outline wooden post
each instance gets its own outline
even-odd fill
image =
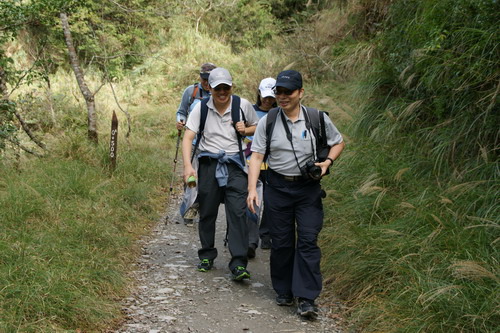
[[[118,119],[117,119],[115,111],[113,111],[111,126],[110,147],[109,155],[110,159],[110,166],[111,172],[113,172],[116,166],[117,147],[118,131]]]

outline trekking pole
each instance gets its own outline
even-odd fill
[[[176,145],[176,151],[174,159],[174,165],[173,169],[171,182],[170,189],[170,195],[171,195],[173,188],[173,184],[175,176],[176,167],[177,163],[178,154],[180,143],[181,134],[181,130],[178,130],[178,133]]]
[[[174,164],[172,174],[170,187],[169,191],[169,195],[168,208],[170,207],[172,194],[173,189],[173,185],[175,177],[176,168],[180,143],[181,133],[182,135],[182,130],[178,130],[177,140],[176,145],[176,150],[174,160]],[[167,223],[168,219],[168,215],[166,215],[165,220],[165,224]]]

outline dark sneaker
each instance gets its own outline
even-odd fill
[[[282,306],[289,306],[293,305],[294,300],[292,295],[288,294],[281,294],[276,297],[276,301],[277,305]]]
[[[261,249],[271,249],[272,245],[271,240],[270,238],[262,238],[261,243]]]
[[[213,266],[213,260],[206,259],[202,259],[200,263],[199,263],[197,267],[199,272],[206,272],[210,270]]]
[[[318,309],[314,303],[314,302],[315,301],[307,299],[301,298],[298,300],[298,304],[297,313],[305,319],[314,320],[318,317]]]
[[[250,244],[248,248],[247,256],[250,260],[251,259],[255,258],[256,254],[256,250],[257,246],[256,244]]]
[[[246,269],[245,267],[241,266],[237,266],[231,271],[232,275],[232,279],[235,281],[241,281],[245,279],[249,279],[250,278],[250,274]]]

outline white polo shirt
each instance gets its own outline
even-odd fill
[[[211,153],[218,154],[222,149],[226,154],[231,155],[239,153],[239,147],[237,139],[236,131],[233,125],[231,115],[231,111],[232,95],[231,102],[222,116],[215,110],[212,97],[211,96],[207,104],[208,108],[207,118],[205,123],[204,132],[198,148],[202,151],[206,151]],[[257,124],[259,119],[252,105],[248,100],[241,98],[240,111],[240,120],[247,120],[247,126],[252,126]],[[190,115],[187,122],[186,127],[191,130],[197,133],[200,125],[201,111],[201,103],[197,103]],[[242,141],[242,149],[246,150],[246,143]],[[241,112],[246,116],[243,118]]]

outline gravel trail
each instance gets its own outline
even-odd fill
[[[258,249],[256,258],[249,261],[248,268],[252,279],[241,282],[232,281],[227,266],[229,259],[229,250],[222,244],[226,229],[224,209],[222,204],[217,222],[216,246],[219,252],[213,269],[206,273],[197,272],[196,267],[198,262],[197,251],[199,244],[197,223],[190,225],[183,224],[178,209],[180,198],[172,198],[163,218],[159,221],[149,237],[141,241],[143,252],[130,275],[136,282],[134,293],[124,300],[123,310],[127,318],[115,332],[140,332],[155,333],[159,332],[178,333],[190,332],[245,333],[306,333],[327,332],[332,333],[343,332],[338,325],[341,319],[339,315],[340,304],[334,300],[326,300],[321,297],[317,300],[320,310],[320,317],[315,321],[302,320],[295,312],[295,307],[280,307],[275,304],[275,294],[272,288],[269,273],[269,250]]]

